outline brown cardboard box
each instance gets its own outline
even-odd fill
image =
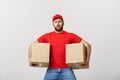
[[[86,69],[90,67],[88,66],[84,66],[82,65],[84,62],[86,58],[86,49],[82,42],[81,43],[67,44],[66,47],[66,63],[73,69]],[[38,67],[48,67],[49,63],[50,48],[50,44],[48,43],[32,43],[31,46],[32,51],[31,54],[31,58],[30,60],[33,66]]]
[[[31,54],[31,60],[30,60],[33,66],[39,67],[37,66],[42,67],[48,67],[49,63],[49,58],[50,48],[50,44],[48,43],[32,43],[31,46],[32,51]]]
[[[84,61],[85,63],[86,55],[86,48],[83,43],[82,41],[81,43],[67,44],[66,47],[66,63],[73,69],[86,69],[90,67],[88,66],[83,66]]]

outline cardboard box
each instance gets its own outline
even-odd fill
[[[67,44],[66,47],[66,63],[73,69],[85,69],[89,68],[89,64],[88,66],[85,66],[83,65],[86,59],[86,48],[83,43],[82,41],[81,43]]]
[[[67,44],[66,45],[66,63],[73,69],[85,69],[89,68],[89,64],[88,66],[84,66],[83,63],[85,62],[86,56],[86,49],[82,42],[81,43]],[[50,44],[48,43],[32,43],[31,46],[32,51],[31,54],[31,58],[30,60],[33,66],[38,67],[48,67],[49,63],[49,61],[50,57],[49,59],[50,51]]]
[[[40,67],[48,67],[49,63],[49,58],[50,48],[50,44],[48,43],[32,43],[31,46],[32,51],[31,49],[32,53],[31,51],[31,60],[30,60],[33,66]]]

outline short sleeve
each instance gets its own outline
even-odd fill
[[[37,39],[37,41],[43,43],[47,43],[47,41],[49,37],[48,38],[49,34],[50,33],[45,33],[47,34],[44,34]]]
[[[70,41],[73,43],[80,43],[82,39],[81,37],[73,33],[71,33],[72,40]]]

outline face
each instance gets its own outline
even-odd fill
[[[64,22],[60,19],[56,19],[53,21],[53,25],[55,29],[55,31],[60,32],[64,29],[63,28]]]

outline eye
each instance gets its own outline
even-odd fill
[[[54,22],[57,23],[57,21]]]

